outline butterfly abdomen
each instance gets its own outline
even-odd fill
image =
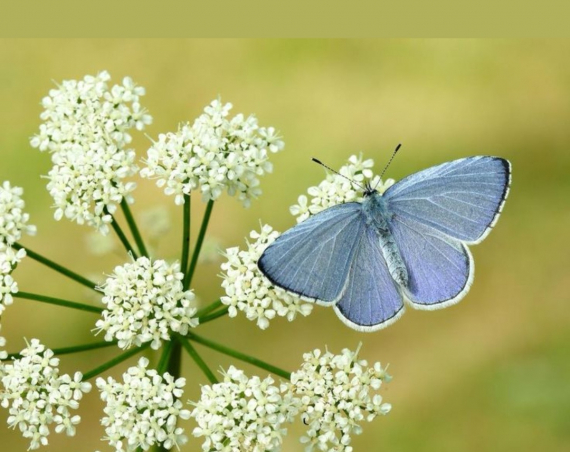
[[[374,228],[378,235],[381,250],[391,276],[400,286],[407,287],[408,283],[408,273],[400,252],[392,234],[390,230],[388,221],[390,216],[385,202],[380,193],[374,192],[367,194],[361,206],[366,217],[366,222],[368,226]]]

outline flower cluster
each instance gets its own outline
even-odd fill
[[[388,382],[390,378],[378,362],[369,368],[366,361],[357,359],[358,349],[355,353],[345,349],[339,356],[318,350],[305,354],[302,367],[291,375],[291,381],[275,386],[272,378],[247,377],[244,372],[231,366],[225,374],[223,382],[202,387],[200,402],[191,402],[195,407],[191,415],[199,425],[193,432],[193,436],[206,438],[202,446],[204,451],[222,450],[234,452],[249,451],[278,451],[287,432],[284,425],[300,414],[309,431],[300,439],[306,446],[307,451],[313,450],[350,452],[351,434],[361,433],[361,421],[370,421],[380,414],[386,415],[392,406],[383,402],[378,392],[383,382]]]
[[[65,217],[80,224],[87,224],[106,234],[114,212],[123,199],[132,203],[131,195],[136,183],[123,181],[138,171],[134,150],[125,148],[131,141],[129,130],[134,127],[141,131],[152,119],[140,105],[139,99],[145,92],[144,88],[135,85],[129,77],[124,78],[121,85],[107,86],[111,76],[105,71],[95,76],[86,76],[82,81],[66,80],[56,89],[52,89],[42,102],[44,110],[40,116],[43,121],[39,133],[30,140],[32,146],[51,153],[54,166],[48,174],[48,189],[55,202],[56,210],[54,216],[57,220]]]
[[[193,436],[206,438],[202,446],[203,451],[221,450],[231,452],[253,451],[260,452],[278,450],[287,431],[283,426],[294,418],[298,411],[298,402],[287,389],[286,385],[276,386],[274,380],[269,376],[262,380],[256,376],[249,378],[242,371],[231,366],[224,375],[223,382],[202,387],[200,402],[192,403],[195,407],[191,414],[198,424],[193,432]]]
[[[23,233],[30,235],[35,235],[36,231],[36,227],[29,224],[29,214],[24,212],[25,203],[21,197],[23,193],[23,189],[19,187],[12,187],[9,181],[5,181],[0,188],[0,316],[7,305],[11,304],[13,300],[12,295],[18,292],[18,287],[11,275],[12,272],[26,255],[25,249],[16,250],[11,246],[21,238]]]
[[[99,330],[105,331],[105,341],[117,340],[120,348],[127,348],[133,345],[139,346],[150,341],[152,349],[158,349],[163,340],[168,341],[173,331],[185,335],[190,328],[198,325],[198,319],[193,317],[197,310],[193,305],[194,295],[191,290],[184,291],[182,282],[183,278],[178,261],[171,265],[162,260],[151,261],[148,257],[141,257],[134,262],[116,267],[113,273],[101,287],[104,296],[102,300],[106,307],[102,314],[103,318],[97,321],[96,326]]]
[[[220,100],[214,100],[195,121],[192,125],[186,124],[180,127],[177,133],[160,134],[158,139],[147,152],[146,167],[141,170],[141,176],[156,179],[158,187],[163,187],[166,194],[175,196],[175,203],[179,205],[184,203],[184,194],[188,195],[193,190],[199,189],[204,200],[216,200],[225,190],[232,196],[237,195],[239,200],[246,206],[261,193],[258,177],[273,170],[269,159],[269,153],[281,150],[285,146],[273,127],[265,128],[259,126],[255,116],[246,117],[241,113],[228,120],[229,111],[233,107],[230,103],[222,104]]]
[[[69,436],[73,436],[75,432],[75,427],[80,421],[80,415],[72,415],[71,410],[76,410],[84,393],[90,392],[91,384],[87,382],[82,382],[82,373],[76,372],[73,377],[67,374],[59,375],[59,359],[54,357],[53,352],[42,345],[37,339],[33,339],[30,345],[20,353],[22,358],[14,360],[13,364],[7,364],[0,367],[0,377],[4,389],[0,395],[2,407],[9,409],[8,425],[13,428],[18,427],[24,437],[30,439],[30,449],[37,449],[41,445],[49,444],[47,438],[50,433],[50,425],[55,424],[56,433],[64,432]]]
[[[240,250],[236,247],[227,249],[225,253],[227,260],[220,266],[224,272],[222,286],[227,294],[221,297],[222,302],[229,307],[229,317],[236,317],[238,310],[244,312],[248,320],[255,320],[260,328],[264,329],[269,326],[269,321],[277,315],[285,317],[291,322],[299,314],[306,316],[310,314],[313,308],[312,304],[303,302],[300,298],[273,285],[258,269],[257,262],[264,250],[280,235],[268,225],[263,225],[260,233],[252,231],[249,236],[256,241],[252,243],[247,242],[247,250]]]
[[[374,164],[372,159],[363,160],[362,154],[361,156],[352,155],[349,159],[348,163],[340,168],[339,174],[329,173],[323,181],[317,186],[310,187],[307,194],[311,197],[310,202],[306,195],[302,195],[298,197],[298,203],[290,207],[291,214],[297,217],[297,222],[301,222],[310,216],[335,205],[348,202],[358,201],[362,201],[362,194],[358,191],[359,185],[362,189],[367,182],[381,193],[394,184],[394,180],[390,179],[382,182],[378,176],[373,176],[372,168]]]
[[[155,369],[147,369],[149,362],[147,358],[140,358],[137,366],[129,368],[123,375],[123,382],[118,382],[110,376],[106,379],[98,378],[96,382],[101,398],[106,404],[104,411],[106,415],[101,422],[105,427],[106,439],[117,452],[126,451],[136,451],[139,447],[146,451],[155,444],[161,444],[163,448],[168,449],[186,443],[187,439],[181,427],[177,427],[178,419],[188,419],[191,411],[183,409],[183,405],[180,399],[183,395],[184,378],[175,379],[169,373],[159,374]]]
[[[303,421],[308,427],[308,431],[301,441],[307,444],[307,450],[339,451],[350,452],[351,434],[359,434],[362,430],[359,422],[370,421],[380,414],[388,414],[392,405],[383,402],[381,397],[377,392],[383,382],[388,382],[390,378],[378,362],[369,368],[366,361],[357,359],[358,349],[355,353],[345,348],[340,355],[335,355],[327,351],[323,353],[317,349],[310,353],[304,354],[304,362],[300,369],[291,375],[291,390],[301,401],[301,414]]]
[[[28,224],[29,218],[29,214],[22,212],[26,204],[21,197],[23,193],[23,189],[19,187],[12,187],[9,181],[4,181],[0,189],[0,251],[4,251],[16,242],[21,239],[23,231],[29,235],[35,235],[36,231],[36,227]]]

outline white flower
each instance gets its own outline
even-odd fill
[[[12,187],[9,181],[4,181],[0,189],[0,251],[4,251],[10,246],[21,239],[22,233],[30,235],[35,235],[36,231],[36,226],[28,224],[30,214],[22,212],[26,204],[21,197],[23,193],[23,189],[19,187]]]
[[[264,329],[269,326],[269,321],[276,316],[286,317],[290,321],[294,320],[298,314],[306,316],[312,312],[313,304],[303,302],[300,298],[273,285],[258,269],[257,262],[264,250],[280,235],[268,225],[264,225],[259,233],[252,231],[249,236],[256,241],[252,243],[247,242],[247,250],[240,250],[236,247],[227,249],[225,253],[227,260],[220,266],[224,272],[222,286],[227,294],[221,297],[221,302],[230,307],[228,313],[230,317],[235,317],[238,311],[242,311],[249,320],[255,320],[260,328]]]
[[[0,367],[1,381],[4,389],[0,394],[1,406],[8,409],[9,413],[7,421],[10,427],[19,429],[25,438],[31,439],[29,449],[37,449],[41,445],[47,445],[50,432],[50,426],[54,425],[56,433],[64,432],[69,436],[73,436],[75,432],[75,427],[80,421],[80,416],[72,414],[72,410],[76,410],[83,395],[91,390],[91,384],[82,380],[82,373],[76,372],[73,377],[66,374],[59,376],[59,359],[54,356],[52,351],[46,348],[36,339],[32,339],[31,344],[21,352],[22,358],[14,360],[13,364],[7,364]]]
[[[223,382],[201,387],[201,399],[198,403],[190,402],[195,407],[191,414],[199,425],[193,431],[194,437],[204,437],[203,451],[223,450],[229,452],[253,451],[258,452],[279,450],[287,430],[283,427],[286,422],[291,422],[298,411],[298,402],[285,385],[275,386],[273,380],[270,376],[262,380],[256,376],[249,378],[240,370],[231,365],[224,375]]]
[[[377,176],[373,176],[372,168],[374,164],[372,159],[363,160],[362,155],[352,155],[349,159],[348,164],[341,167],[339,171],[340,175],[332,173],[327,174],[326,178],[317,186],[310,187],[307,192],[311,198],[310,202],[305,194],[298,197],[298,203],[290,207],[291,214],[297,217],[297,222],[301,222],[310,216],[337,204],[356,201],[361,202],[363,189],[366,183],[369,183],[372,188],[376,188],[381,193],[394,184],[394,180],[388,179],[384,182]]]
[[[11,246],[21,239],[23,233],[30,235],[35,235],[36,231],[36,227],[32,225],[28,224],[29,218],[29,214],[23,212],[25,204],[21,197],[23,193],[23,189],[19,187],[12,187],[9,181],[5,181],[0,188],[0,316],[6,307],[13,303],[13,294],[18,293],[18,285],[11,275],[12,272],[26,255],[26,251],[23,249],[16,250]]]
[[[187,438],[182,428],[177,426],[178,419],[188,419],[191,411],[183,409],[183,405],[180,399],[183,395],[185,383],[185,378],[174,379],[168,372],[160,376],[155,369],[147,369],[149,362],[147,358],[140,358],[137,366],[129,368],[123,375],[123,383],[119,382],[109,376],[106,380],[98,377],[96,384],[106,405],[103,412],[107,415],[100,420],[105,429],[105,438],[116,451],[134,451],[140,448],[147,450],[155,444],[159,444],[166,449],[179,446],[187,442]]]
[[[11,275],[7,274],[0,274],[0,315],[4,312],[5,308],[13,303],[13,295],[18,292],[18,287],[17,282],[13,279]]]
[[[13,303],[13,295],[18,292],[18,285],[11,275],[12,272],[26,255],[25,249],[16,250],[10,247],[7,247],[0,251],[0,316],[4,312],[5,308]]]
[[[3,372],[2,370],[2,366],[5,365],[1,362],[7,359],[8,355],[7,351],[3,348],[6,346],[6,339],[2,336],[0,336],[0,374],[1,376]],[[0,323],[0,331],[2,326]]]
[[[350,443],[352,434],[360,434],[362,429],[360,425],[363,421],[370,421],[380,414],[387,414],[392,406],[382,402],[382,398],[378,393],[382,383],[391,380],[379,363],[369,368],[365,360],[357,359],[358,349],[355,353],[345,348],[340,355],[335,355],[327,351],[323,354],[319,349],[303,355],[304,362],[300,369],[291,375],[291,390],[301,401],[300,411],[303,421],[308,427],[306,434],[300,440],[306,444],[306,450],[351,451]]]
[[[44,110],[40,116],[44,123],[40,125],[40,132],[30,140],[32,146],[51,153],[54,166],[48,174],[48,189],[55,202],[55,218],[59,221],[63,216],[80,224],[89,224],[104,234],[108,232],[112,214],[123,199],[132,203],[131,193],[135,187],[134,182],[124,182],[125,178],[133,175],[138,171],[133,150],[126,148],[132,139],[128,131],[134,127],[141,131],[152,119],[139,104],[139,97],[145,94],[144,88],[136,86],[129,77],[124,78],[122,85],[107,86],[110,75],[104,71],[95,76],[86,76],[82,81],[66,80],[56,89],[52,89],[42,102]]]
[[[214,100],[195,121],[192,125],[182,125],[176,133],[161,134],[147,153],[146,167],[141,170],[141,177],[157,179],[157,185],[164,188],[165,195],[175,195],[175,203],[179,205],[184,203],[184,196],[194,190],[200,190],[203,200],[215,200],[225,191],[232,196],[237,195],[239,200],[246,206],[261,194],[258,177],[273,170],[268,155],[283,149],[284,145],[273,127],[265,128],[259,127],[256,117],[239,114],[228,120],[231,103],[223,104],[218,100]]]
[[[101,288],[104,294],[102,300],[107,308],[102,314],[103,318],[97,321],[96,328],[105,331],[105,341],[117,340],[120,348],[127,348],[134,344],[138,346],[151,341],[152,349],[158,349],[163,341],[170,340],[172,331],[185,335],[190,328],[198,325],[198,319],[193,317],[197,309],[193,305],[194,295],[191,290],[183,291],[182,275],[178,261],[169,266],[164,260],[152,261],[146,257],[141,257],[134,262],[116,267],[113,274],[106,281]]]

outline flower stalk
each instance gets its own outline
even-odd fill
[[[18,250],[23,248],[26,252],[26,255],[31,258],[64,275],[90,289],[97,290],[97,284],[82,276],[60,265],[49,259],[44,257],[28,248],[23,246],[18,243],[13,243],[12,247]]]
[[[254,357],[230,348],[223,345],[190,332],[185,336],[189,339],[194,342],[201,344],[226,355],[248,363],[289,380],[292,374],[276,366],[272,365]]]
[[[15,294],[15,298],[19,298],[38,301],[45,303],[51,304],[94,313],[98,314],[102,313],[104,309],[99,307],[62,299],[53,297],[46,296],[42,295],[19,291]]]

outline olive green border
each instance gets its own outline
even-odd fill
[[[12,0],[4,3],[0,17],[0,37],[107,37],[111,38],[134,37],[140,38],[171,37],[422,37],[570,37],[568,22],[569,3],[565,0],[523,1],[449,1],[395,0],[391,1],[317,0],[292,1],[228,0],[191,1],[169,0],[106,0],[86,1]]]

